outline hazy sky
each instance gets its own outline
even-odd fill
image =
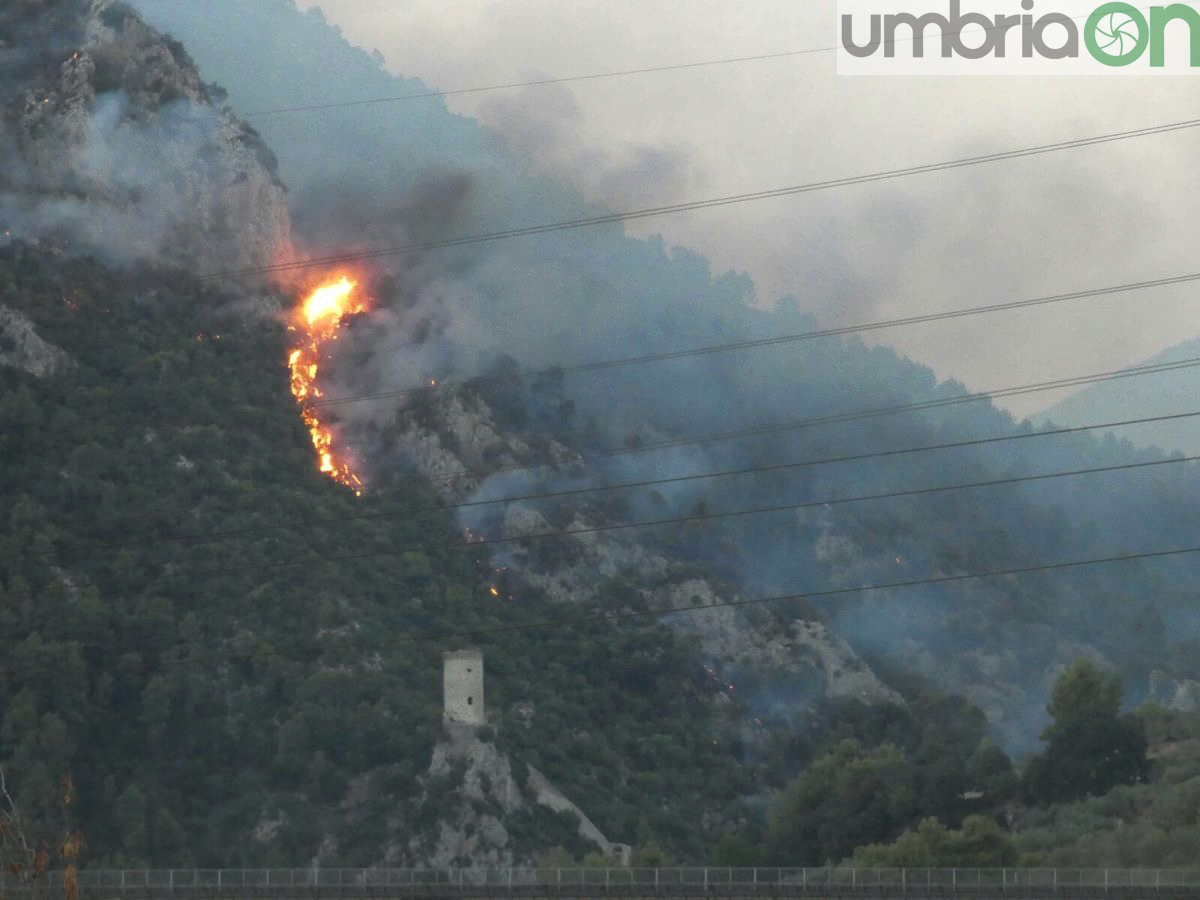
[[[479,117],[533,155],[549,173],[620,209],[802,183],[1195,118],[1198,77],[1186,69],[1150,76],[1127,69],[1101,71],[1086,78],[838,76],[832,52],[798,57],[450,98],[453,110]],[[754,276],[762,303],[791,292],[830,326],[991,303],[1198,271],[1200,258],[1193,248],[1200,170],[1191,159],[1200,148],[1200,129],[968,169],[673,216],[631,225],[632,233],[661,232],[669,241],[699,248],[720,268],[740,268]],[[827,46],[834,42],[835,8],[828,0],[452,0],[324,0],[318,5],[352,42],[380,51],[390,69],[444,89]],[[980,390],[1133,365],[1169,344],[1200,335],[1199,285],[1155,290],[935,325],[878,332],[874,337]],[[1039,394],[1011,404],[1021,415],[1042,408],[1056,398]]]

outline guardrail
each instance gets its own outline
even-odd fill
[[[1200,888],[1200,868],[1129,869],[1125,868],[921,868],[870,869],[846,867],[800,868],[755,867],[751,868],[679,867],[655,868],[512,868],[298,869],[81,870],[77,875],[80,888],[167,892],[203,888],[379,888],[413,886],[523,886],[576,885],[709,887],[718,885],[868,888],[888,887],[1001,888]],[[62,872],[50,872],[47,886],[54,887],[62,884]],[[0,874],[0,887],[18,888],[17,880]]]

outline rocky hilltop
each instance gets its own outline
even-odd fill
[[[148,258],[205,272],[255,266],[279,260],[290,252],[290,223],[285,190],[277,176],[275,159],[255,131],[222,106],[223,91],[204,82],[181,44],[147,26],[128,6],[107,0],[17,0],[0,8],[0,240],[47,241],[68,251],[93,252],[118,261]]]

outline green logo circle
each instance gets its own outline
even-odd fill
[[[1128,65],[1140,58],[1149,44],[1149,26],[1139,10],[1124,2],[1109,2],[1098,7],[1089,17],[1084,28],[1084,37],[1087,48],[1093,57],[1104,65],[1116,67]]]

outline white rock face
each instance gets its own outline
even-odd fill
[[[826,694],[835,697],[849,697],[868,703],[878,703],[887,702],[903,704],[903,700],[898,693],[884,685],[854,652],[846,642],[820,622],[796,620],[792,625],[790,642],[794,647],[803,649],[812,655],[826,678]]]
[[[0,304],[0,365],[16,368],[38,377],[50,376],[69,365],[70,359],[65,351],[41,338],[34,329],[32,322],[21,313]]]
[[[437,818],[431,829],[389,853],[388,863],[433,867],[457,866],[467,863],[473,866],[507,866],[527,864],[533,861],[519,855],[504,824],[505,817],[537,805],[576,816],[579,822],[578,834],[606,853],[613,852],[613,845],[574,803],[568,799],[538,771],[529,766],[527,783],[520,785],[507,756],[490,743],[480,739],[476,728],[450,722],[446,727],[446,738],[434,747],[433,758],[425,779],[427,786],[439,780],[452,779],[449,792],[439,795]]]
[[[214,90],[206,86],[181,46],[152,30],[129,9],[106,0],[45,0],[39,13],[22,15],[21,5],[0,13],[0,224],[14,239],[51,240],[64,247],[121,260],[147,259],[185,266],[204,273],[257,266],[286,259],[291,254],[290,225],[284,188],[276,177],[274,158],[252,129],[213,102]]]
[[[478,489],[483,478],[494,472],[519,465],[533,455],[531,449],[522,442],[503,434],[486,404],[477,397],[453,392],[444,392],[437,395],[429,410],[431,421],[420,423],[409,420],[405,429],[396,438],[409,461],[430,479],[433,486],[447,500],[462,499]],[[551,456],[564,464],[576,460],[576,455],[561,445],[551,444]]]
[[[446,730],[446,739],[436,745],[428,772],[431,777],[448,775],[456,762],[464,762],[466,766],[460,788],[466,797],[481,800],[489,797],[497,800],[504,811],[511,812],[521,808],[524,804],[507,757],[498,750],[493,743],[482,741],[473,729],[450,725]]]
[[[824,696],[853,698],[867,704],[882,703],[904,704],[900,695],[882,683],[846,642],[818,621],[794,619],[788,629],[767,631],[751,626],[733,607],[717,605],[741,598],[725,598],[706,579],[694,578],[661,589],[654,594],[654,605],[667,609],[701,606],[706,607],[678,618],[678,626],[698,633],[706,654],[722,664],[769,672],[785,680],[789,676],[798,677],[815,670],[822,676]]]
[[[715,667],[757,671],[783,686],[771,702],[797,711],[821,696],[853,698],[865,703],[903,703],[899,695],[881,682],[847,643],[818,621],[757,624],[733,604],[743,599],[701,577],[671,577],[672,561],[642,543],[636,531],[586,531],[604,523],[577,509],[570,521],[551,523],[532,505],[507,504],[492,536],[510,539],[558,530],[583,532],[555,540],[554,564],[549,567],[515,543],[502,545],[501,556],[508,571],[556,600],[588,606],[598,602],[597,588],[607,578],[621,576],[635,587],[626,602],[666,612],[684,607],[703,607],[679,616],[665,616],[671,626],[698,635],[704,655]],[[520,440],[505,434],[479,396],[446,392],[436,395],[419,422],[408,420],[397,441],[408,461],[431,480],[449,502],[525,493],[531,485],[514,477],[510,484],[487,477],[490,472],[509,480],[504,470],[540,456]],[[565,471],[582,466],[578,456],[564,446],[551,444],[550,454]]]
[[[1159,670],[1151,672],[1149,680],[1150,697],[1158,701],[1167,709],[1184,712],[1192,712],[1200,710],[1200,682],[1187,678],[1176,679]]]

